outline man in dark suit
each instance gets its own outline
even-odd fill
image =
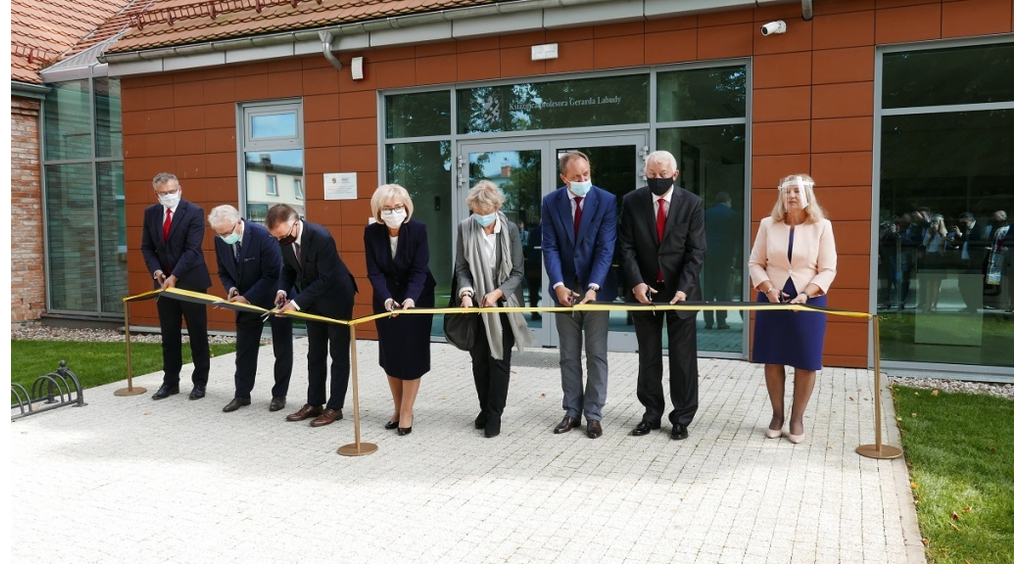
[[[984,261],[987,252],[985,240],[972,212],[965,211],[961,213],[956,224],[949,235],[952,249],[961,264],[958,273],[958,288],[965,305],[964,312],[976,315],[983,305]]]
[[[706,249],[703,203],[697,195],[673,186],[678,174],[675,158],[668,151],[655,151],[647,157],[645,169],[648,186],[629,193],[623,199],[619,239],[623,270],[631,293],[630,301],[645,304],[657,303],[668,304],[702,300],[699,279]],[[696,347],[696,311],[656,311],[651,314],[639,311],[633,316],[639,349],[639,367],[637,395],[646,412],[631,433],[641,437],[660,427],[665,404],[662,382],[662,357],[661,340],[663,319],[667,319],[670,393],[673,409],[668,416],[672,426],[671,439],[685,439],[698,406],[698,381]]]
[[[731,206],[731,198],[728,192],[723,191],[716,196],[716,205],[705,212],[706,238],[707,251],[704,265],[706,301],[732,302],[734,289],[733,269],[740,254],[740,237],[742,233],[742,227],[739,222],[739,215]],[[705,329],[713,329],[715,319],[720,330],[729,329],[726,319],[728,312],[724,310],[714,311],[705,309],[704,314]]]
[[[228,204],[213,208],[207,220],[216,234],[215,245],[218,273],[230,302],[255,305],[267,309],[273,308],[282,264],[280,246],[264,227],[241,219],[238,210]],[[263,316],[258,313],[239,311],[236,315],[236,352],[235,391],[234,398],[222,409],[227,413],[251,404],[251,394],[255,381],[260,342],[263,332]],[[274,383],[269,411],[278,411],[284,407],[292,370],[293,356],[291,318],[272,316],[270,320],[275,358]]]
[[[265,223],[270,233],[280,244],[284,263],[277,287],[276,305],[282,311],[299,311],[336,319],[351,320],[357,286],[354,278],[340,257],[334,239],[326,228],[300,219],[295,209],[287,205],[279,204],[269,208]],[[298,411],[286,417],[287,421],[299,421],[314,417],[310,424],[314,427],[327,425],[342,417],[342,409],[348,384],[350,364],[349,347],[350,331],[346,325],[307,320],[306,325],[309,347],[307,355],[309,378],[306,404]],[[330,396],[326,398],[328,352],[331,358]],[[294,299],[288,300],[288,291],[294,286],[298,291]]]
[[[144,213],[143,234],[141,249],[146,265],[154,280],[154,288],[166,289],[175,287],[205,293],[212,283],[202,251],[204,232],[204,212],[200,207],[182,199],[182,189],[176,177],[169,173],[159,173],[153,180],[154,193],[159,203],[146,208]],[[162,297],[157,298],[158,315],[160,322],[164,375],[162,385],[151,398],[158,400],[179,393],[180,372],[182,365],[181,339],[182,317],[187,327],[194,366],[192,377],[193,387],[188,399],[194,400],[204,397],[210,369],[210,356],[207,329],[206,305]]]
[[[576,302],[612,301],[616,298],[617,288],[614,277],[610,276],[616,237],[616,199],[613,194],[591,185],[589,159],[582,153],[573,151],[559,157],[559,175],[565,185],[544,197],[542,204],[542,252],[550,286],[549,292],[555,303],[570,307]],[[581,425],[581,416],[587,419],[586,435],[592,439],[601,436],[602,409],[606,401],[608,376],[607,353],[609,314],[606,310],[555,314],[556,327],[558,332],[564,416],[554,430],[555,435],[565,433]],[[585,345],[587,358],[587,380],[584,388],[581,355]]]

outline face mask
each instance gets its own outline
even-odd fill
[[[585,197],[589,191],[592,185],[590,180],[586,180],[582,182],[570,182],[569,186],[569,190],[576,196],[581,197]]]
[[[779,186],[779,190],[785,193],[789,187],[798,187],[798,205],[802,210],[808,206],[807,193],[807,184],[813,185],[813,183],[808,183],[802,178],[797,178],[786,182]],[[788,200],[788,196],[783,195],[787,202]]]
[[[478,223],[481,227],[487,227],[495,222],[497,217],[496,213],[490,213],[492,214],[482,215],[474,214],[473,217]]]
[[[180,192],[176,192],[172,194],[159,195],[158,198],[159,202],[165,207],[169,209],[174,209],[180,201]]]
[[[674,178],[665,178],[655,177],[657,178],[647,177],[647,185],[655,195],[662,196],[674,185]]]
[[[233,232],[227,236],[223,237],[222,236],[222,240],[229,245],[233,245],[237,243],[240,238],[240,234]]]
[[[389,228],[394,229],[399,228],[406,218],[407,214],[405,210],[396,210],[387,215],[382,214],[382,219]]]
[[[285,237],[279,240],[280,245],[283,247],[293,244],[296,241],[297,237],[291,233],[294,231],[294,223],[291,232]]]

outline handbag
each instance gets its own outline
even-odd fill
[[[460,350],[469,351],[475,343],[477,324],[479,314],[453,313],[446,313],[443,318],[443,328],[447,341]],[[461,302],[458,298],[457,276],[453,268],[453,274],[451,286],[451,295],[448,308],[460,307]],[[478,307],[475,298],[471,298],[473,302],[473,307]]]

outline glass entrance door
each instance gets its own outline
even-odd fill
[[[526,304],[532,306],[552,306],[553,302],[547,290],[549,283],[542,264],[540,233],[540,209],[542,197],[562,186],[557,167],[558,156],[567,151],[578,150],[589,156],[592,168],[591,175],[594,184],[616,195],[620,203],[622,196],[641,185],[644,158],[647,150],[647,136],[643,134],[618,135],[603,137],[554,137],[532,138],[511,142],[460,143],[456,197],[453,207],[456,211],[453,227],[470,213],[464,202],[469,189],[481,180],[491,180],[501,189],[506,198],[503,213],[520,227],[523,236],[525,278],[523,288]],[[636,350],[636,339],[626,314],[613,314],[610,325],[609,350]],[[558,347],[558,338],[554,326],[553,314],[527,315],[527,320],[539,346]],[[619,284],[617,303],[622,301],[623,288],[616,262],[613,267]]]

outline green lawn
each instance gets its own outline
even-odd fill
[[[60,360],[66,360],[68,369],[79,379],[84,389],[127,379],[125,342],[40,341],[34,340],[11,340],[11,377],[12,383],[19,383],[31,392],[31,387],[36,378],[57,371]],[[131,343],[133,376],[147,374],[161,370],[162,366],[161,344],[156,343]],[[210,344],[211,356],[219,356],[234,352],[235,344]],[[184,364],[192,362],[190,350],[186,342],[183,347]],[[188,378],[187,372],[183,377]]]
[[[1014,562],[1014,537],[1013,400],[982,394],[945,393],[893,385],[893,396],[911,478],[921,530],[930,562],[1010,563]]]

